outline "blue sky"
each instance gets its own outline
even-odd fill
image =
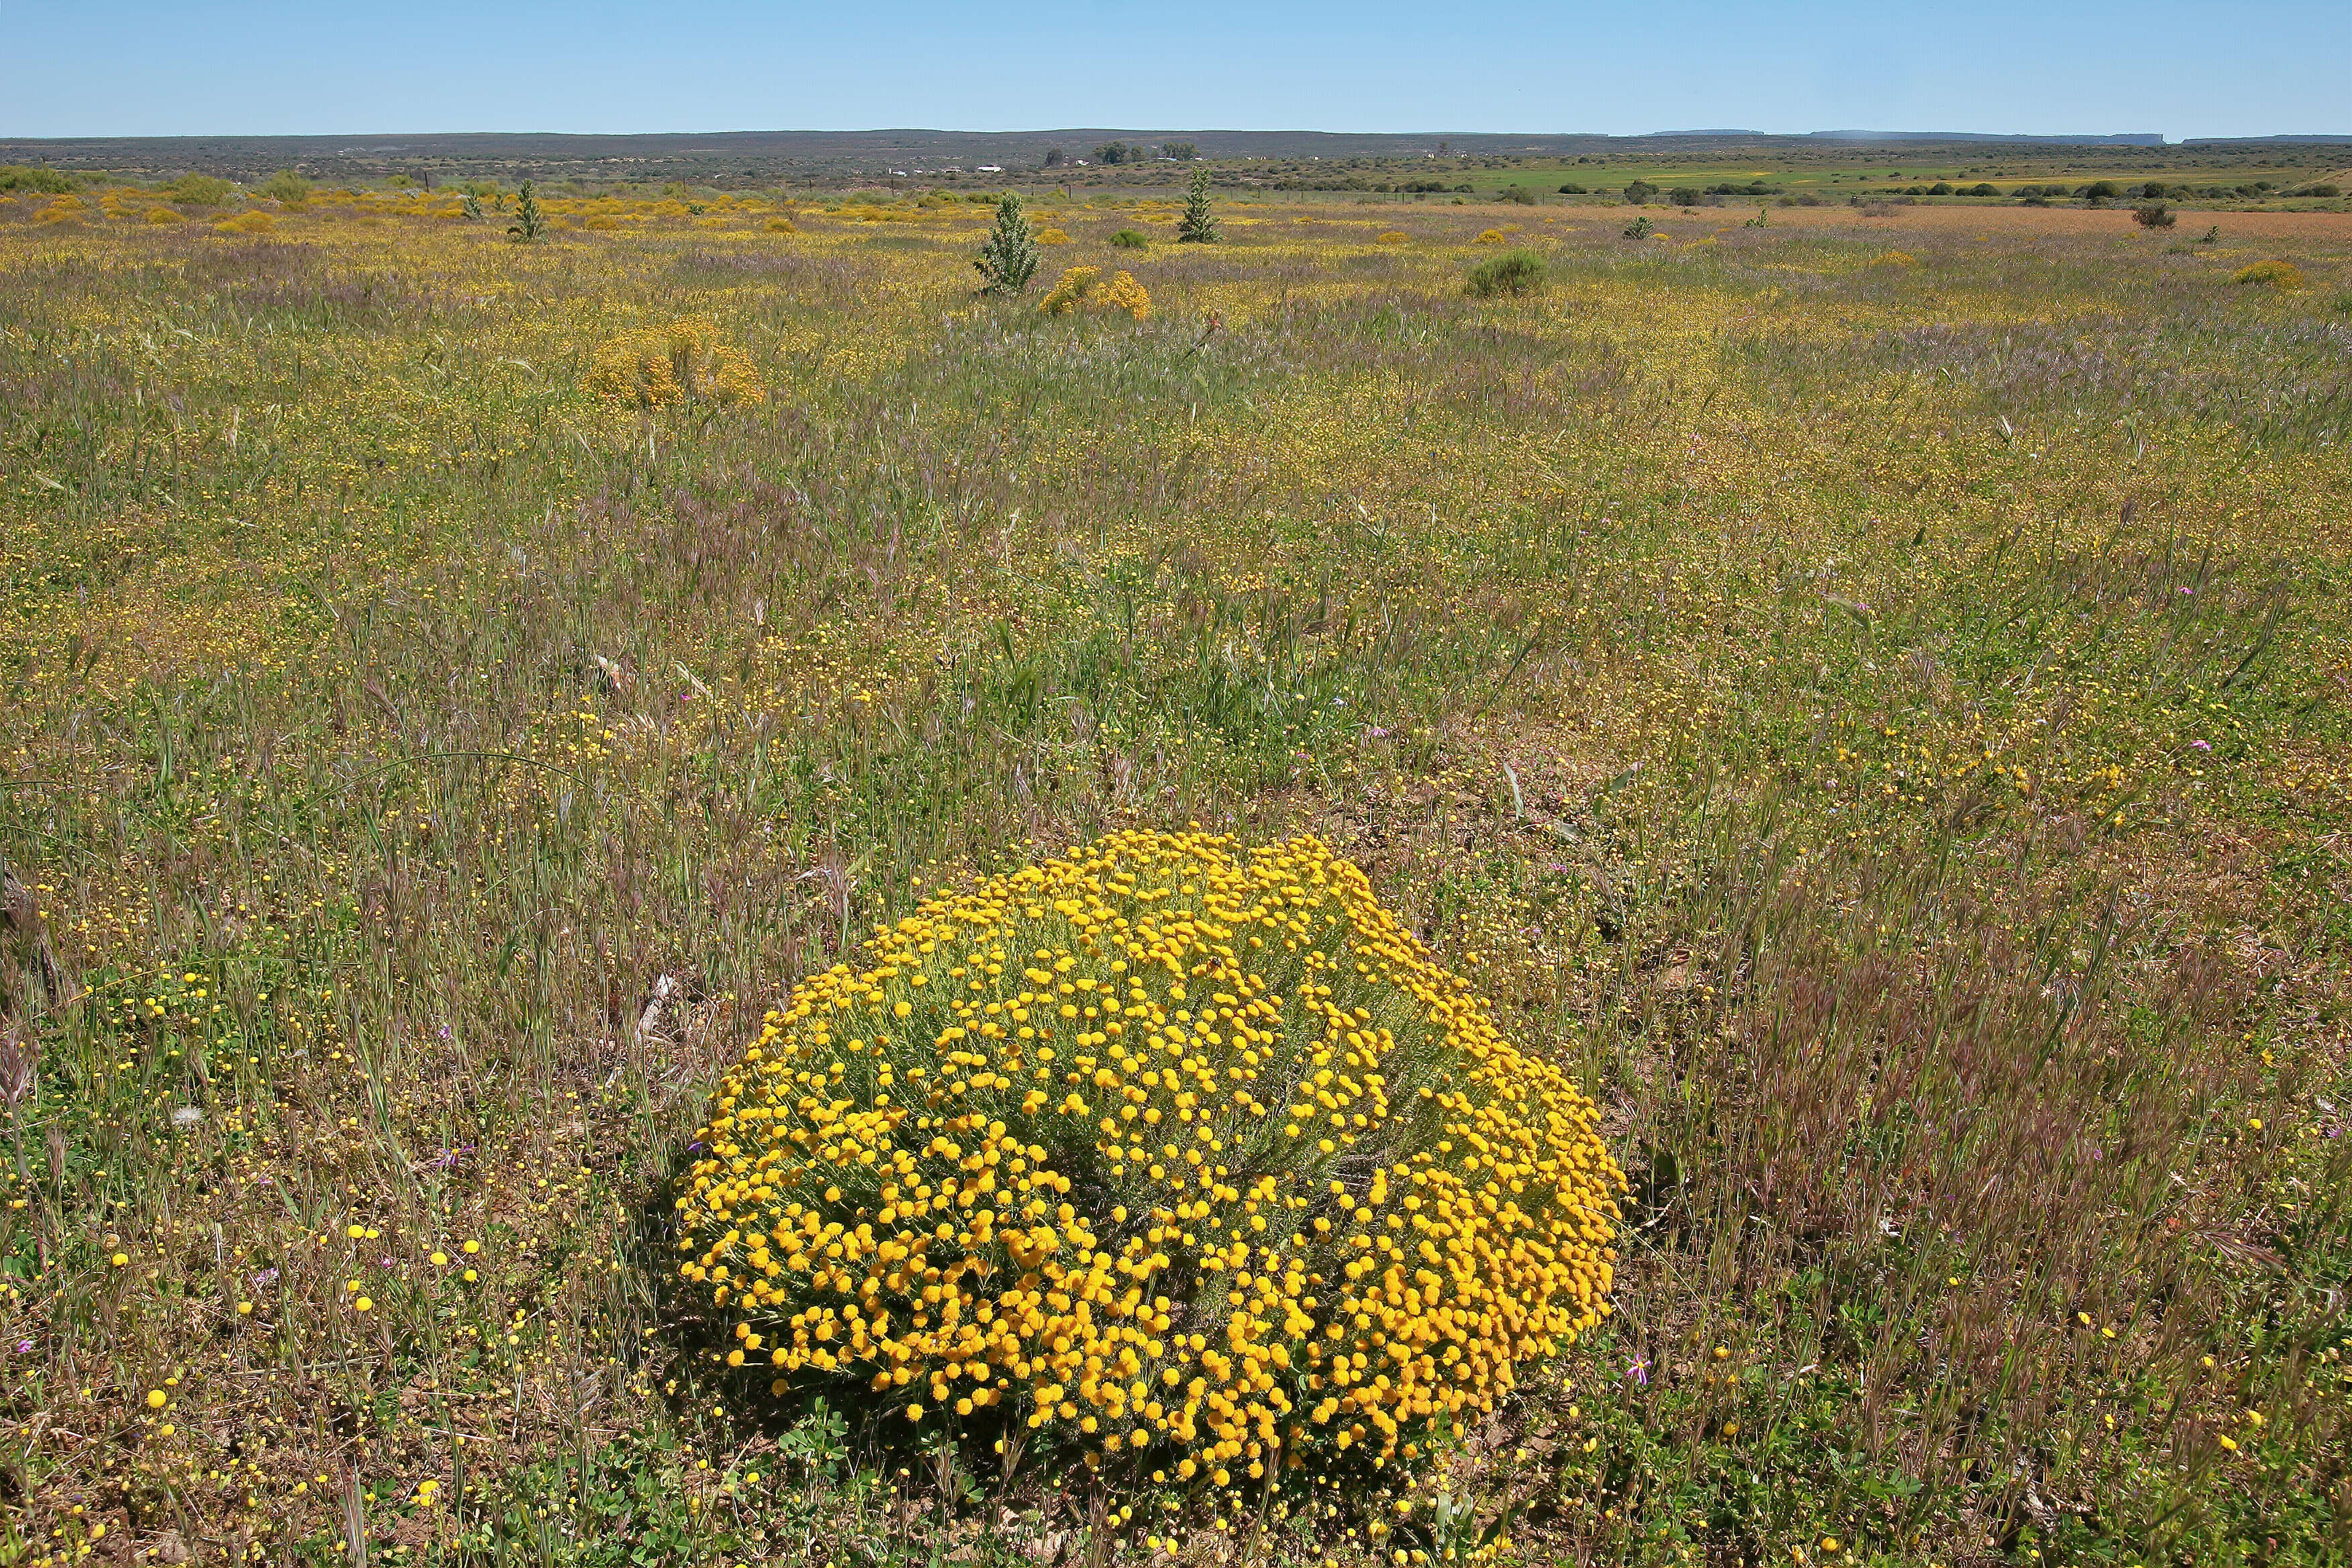
[[[7,30],[13,64],[0,94],[0,136],[525,130],[625,132],[916,127],[992,130],[1066,127],[1636,132],[1694,128],[2160,132],[2171,137],[2352,131],[2352,0],[2005,0],[1983,4],[1860,0],[1776,6],[1689,0],[1599,5],[1496,0],[1454,7],[1364,0],[1287,4],[916,0],[879,5],[698,0],[16,0]]]

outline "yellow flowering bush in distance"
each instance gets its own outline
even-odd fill
[[[2303,288],[2304,280],[2300,270],[2292,264],[2282,260],[2271,259],[2254,263],[2234,272],[2231,279],[2233,284],[2265,286],[2292,289]]]
[[[599,400],[625,406],[658,409],[690,402],[709,401],[726,405],[761,403],[766,389],[746,353],[720,342],[716,324],[705,316],[680,317],[665,327],[653,327],[625,334],[600,346],[583,378],[583,388]]]
[[[1108,283],[1103,282],[1101,268],[1081,266],[1066,268],[1058,282],[1040,301],[1040,311],[1059,317],[1079,310],[1125,312],[1137,321],[1148,319],[1152,310],[1148,291],[1125,270],[1118,270]]]
[[[1443,970],[1376,900],[1365,875],[1310,837],[1246,851],[1223,836],[1129,831],[923,906],[869,943],[865,968],[838,964],[800,984],[723,1079],[678,1201],[680,1273],[734,1321],[730,1364],[773,1368],[772,1389],[853,1378],[907,1420],[991,1411],[1053,1445],[1227,1486],[1286,1462],[1411,1458],[1430,1428],[1493,1408],[1523,1362],[1558,1352],[1607,1312],[1621,1174],[1595,1131],[1596,1110],[1554,1067],[1507,1044],[1465,981]]]

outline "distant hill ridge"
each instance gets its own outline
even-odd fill
[[[1731,129],[1655,132],[1634,136],[1535,132],[1345,132],[1289,130],[1150,130],[1071,127],[1013,132],[972,132],[909,128],[851,131],[761,131],[638,133],[478,132],[346,132],[331,134],[37,139],[0,139],[0,163],[45,164],[150,177],[197,172],[248,180],[288,166],[330,181],[408,172],[431,180],[527,175],[545,179],[761,183],[1035,169],[1056,149],[1072,163],[1092,160],[1097,148],[1115,142],[1149,153],[1171,142],[1188,143],[1205,158],[1301,161],[1455,155],[1563,157],[1690,153],[1717,157],[1735,148],[1770,151],[1863,144],[1876,148],[1995,142],[2006,150],[2086,146],[2159,150],[2169,144],[2155,132],[2019,135],[1984,132],[1833,131],[1785,134]],[[2263,138],[2206,138],[2177,144],[2190,147],[2352,142],[2352,135],[2297,134]]]

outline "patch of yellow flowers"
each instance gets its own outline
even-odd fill
[[[757,403],[764,400],[765,388],[747,354],[720,342],[716,324],[705,316],[680,317],[666,326],[643,329],[612,340],[600,347],[583,380],[583,389],[599,400],[623,406],[653,410],[689,402],[709,401],[726,405]]]
[[[730,1364],[772,1366],[778,1394],[795,1373],[860,1379],[910,1419],[995,1407],[1087,1458],[1160,1461],[1220,1485],[1344,1450],[1385,1464],[1433,1425],[1486,1412],[1513,1385],[1515,1363],[1558,1352],[1607,1312],[1621,1174],[1595,1131],[1596,1110],[1556,1068],[1507,1044],[1477,1001],[1380,907],[1363,873],[1310,837],[1244,851],[1231,837],[1134,830],[929,902],[869,943],[866,968],[838,964],[802,984],[722,1081],[679,1207],[679,1271],[736,1319]]]
[[[1125,270],[1119,270],[1108,284],[1101,282],[1101,268],[1083,266],[1067,268],[1055,288],[1041,300],[1039,309],[1049,315],[1066,315],[1078,310],[1121,310],[1139,321],[1148,319],[1152,310],[1148,292]]]

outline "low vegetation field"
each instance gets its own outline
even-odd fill
[[[145,1563],[1371,1563],[2340,1564],[2352,1542],[2352,216],[2326,212],[2192,215],[2166,231],[2086,208],[1659,208],[1636,239],[1625,207],[1221,202],[1217,244],[1173,244],[1181,201],[1062,196],[1030,213],[1060,236],[1025,297],[979,298],[971,260],[992,209],[964,199],[570,196],[518,244],[511,197],[311,191],[231,205],[197,187],[0,198],[0,854],[10,873],[0,1055],[0,1568]],[[1312,833],[1486,1006],[1505,1038],[1590,1097],[1626,1189],[1607,1316],[1495,1407],[1389,1468],[1152,1478],[869,1414],[856,1398],[731,1365],[709,1299],[680,1288],[677,1218],[717,1088],[779,999],[922,903],[1118,830],[1191,827],[1256,843]],[[1132,274],[1121,310],[1038,310],[1064,268]],[[1528,253],[1491,299],[1465,291],[1474,265]]]

